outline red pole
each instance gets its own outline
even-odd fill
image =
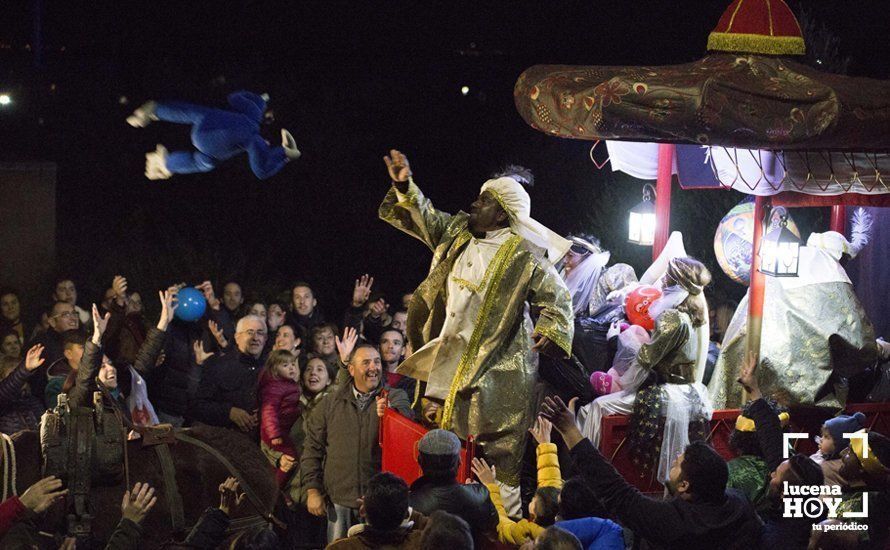
[[[653,248],[653,261],[658,258],[666,244],[670,234],[670,210],[672,175],[675,152],[675,144],[658,144],[658,157],[656,191],[656,225]]]
[[[757,362],[759,362],[763,311],[765,291],[765,275],[758,270],[759,262],[759,251],[764,229],[764,215],[770,204],[770,197],[757,196],[755,200],[754,219],[754,234],[752,246],[752,261],[750,279],[747,339],[747,351],[754,354]]]
[[[843,205],[835,205],[831,207],[830,230],[843,234],[845,234],[846,226],[846,207]]]

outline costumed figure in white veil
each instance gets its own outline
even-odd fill
[[[632,414],[631,431],[631,447],[635,462],[643,468],[658,464],[657,478],[662,482],[668,479],[670,465],[690,441],[689,423],[704,428],[711,417],[712,410],[706,389],[701,382],[706,364],[709,332],[707,307],[702,289],[710,282],[710,273],[700,262],[686,256],[680,233],[674,233],[660,256],[641,279],[641,283],[659,286],[663,295],[649,307],[649,314],[655,321],[655,329],[650,339],[642,328],[634,326],[619,334],[619,349],[612,367],[620,374],[618,382],[623,390],[600,397],[579,411],[578,418],[582,431],[595,445],[599,444],[601,418],[610,414]]]
[[[877,351],[874,329],[855,293],[851,282],[841,263],[844,253],[853,259],[868,242],[871,219],[864,209],[858,209],[853,217],[851,242],[838,232],[813,233],[799,252],[798,277],[766,277],[759,373],[764,392],[784,391],[794,404],[840,407],[845,404],[845,398],[842,381],[861,372],[876,361]],[[735,383],[746,354],[749,296],[745,296],[739,305],[727,330],[709,388],[715,408],[738,408],[743,402],[742,389]]]
[[[576,319],[587,316],[593,313],[592,304],[600,279],[610,258],[610,252],[602,250],[597,239],[589,236],[569,236],[572,245],[564,258],[560,272],[572,297],[572,307]]]
[[[572,344],[572,355],[573,369],[579,366],[584,379],[580,383],[589,388],[587,380],[592,372],[608,370],[611,365],[614,348],[609,345],[607,334],[611,322],[622,317],[624,293],[638,283],[636,274],[631,266],[621,263],[606,268],[611,252],[602,249],[595,237],[587,235],[568,237],[571,247],[564,257],[560,272],[572,297],[572,305],[575,318],[575,334]],[[574,376],[564,376],[564,372],[556,376],[564,386],[571,377],[574,386]],[[565,399],[581,395],[583,404],[590,400],[576,390],[573,395],[560,395]],[[542,376],[548,379],[548,365],[542,362]]]

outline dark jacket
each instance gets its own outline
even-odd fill
[[[237,427],[229,418],[230,411],[233,407],[242,409],[250,413],[254,412],[257,408],[256,388],[258,375],[263,365],[261,358],[255,358],[234,349],[222,355],[216,355],[207,360],[202,368],[200,384],[195,395],[193,410],[193,418],[198,421],[212,425],[237,429]]]
[[[47,371],[48,367],[59,359],[64,358],[62,338],[61,334],[50,328],[36,337],[23,348],[25,350],[29,349],[35,345],[40,344],[44,346],[44,350],[42,356],[44,363],[39,367],[35,371],[28,381],[32,394],[40,400],[44,399],[45,388],[47,381]]]
[[[7,549],[28,549],[42,547],[46,542],[32,519],[21,518],[18,522],[11,526],[6,533],[0,528],[0,548]],[[140,543],[143,533],[142,527],[127,519],[122,518],[109,538],[104,550],[136,550],[140,548]],[[26,515],[33,517],[33,513],[27,510]]]
[[[146,379],[150,400],[157,410],[173,416],[183,417],[189,412],[190,396],[194,392],[189,388],[197,388],[201,368],[195,365],[192,356],[192,339],[200,337],[200,332],[193,324],[174,319],[168,327],[168,335],[165,346],[163,363],[153,370],[150,377]]]
[[[32,395],[26,386],[26,382],[37,371],[28,371],[23,361],[19,366],[10,373],[7,377],[0,381],[0,433],[12,434],[25,429],[37,430],[40,418],[45,409],[43,401]]]
[[[311,343],[309,338],[311,329],[316,326],[325,322],[325,316],[317,306],[309,316],[303,316],[292,310],[287,312],[284,323],[293,327],[295,331],[295,335],[301,338],[303,343],[303,348],[309,349]]]
[[[416,480],[410,487],[410,504],[413,509],[427,516],[438,510],[442,510],[460,517],[468,523],[473,531],[474,539],[481,540],[480,536],[496,532],[498,521],[498,513],[490,498],[488,489],[482,483],[460,484],[453,478],[443,480],[433,479],[423,476]]]
[[[807,549],[812,531],[812,525],[819,522],[820,518],[782,518],[782,506],[775,506],[763,512],[764,532],[761,544],[761,548]],[[772,407],[762,398],[751,403],[748,413],[755,424],[755,432],[769,473],[774,472],[784,460],[782,450],[783,440],[781,423]],[[765,482],[769,485],[769,477]]]
[[[136,550],[140,548],[140,543],[143,533],[143,528],[139,525],[128,519],[122,518],[115,529],[112,533],[106,545],[105,550]]]
[[[353,393],[354,384],[350,381],[324,398],[306,420],[305,426],[306,434],[301,460],[301,471],[302,483],[305,489],[316,489],[328,496],[333,503],[352,508],[358,508],[357,499],[364,494],[369,479],[380,470],[382,453],[379,444],[379,419],[376,413],[375,397],[387,386],[382,386],[373,392],[370,399],[364,409],[359,409]],[[390,406],[406,417],[413,418],[408,397],[402,390],[388,389]]]
[[[135,313],[127,314],[125,306],[118,305],[116,301],[113,301],[109,311],[111,314],[106,329],[103,335],[102,342],[108,356],[116,364],[130,364],[135,363],[138,351],[147,337],[147,323],[142,313]]]
[[[186,547],[204,550],[212,550],[218,548],[225,539],[227,534],[227,530],[230,524],[230,518],[218,508],[211,507],[206,509],[200,518],[198,522],[193,528],[184,542]]]
[[[685,550],[718,548],[727,549],[756,547],[759,543],[763,525],[750,503],[740,492],[730,489],[726,491],[725,499],[719,503],[696,502],[675,498],[664,500],[656,499],[645,496],[623,478],[609,462],[605,460],[588,439],[584,439],[570,450],[574,466],[606,508],[627,528],[631,529],[638,538],[646,539],[655,548],[673,548]]]
[[[355,329],[357,333],[363,336],[365,340],[375,345],[379,344],[380,338],[386,327],[383,322],[390,323],[392,319],[387,313],[379,318],[375,318],[365,314],[365,307],[354,307],[350,304],[344,315],[343,327],[350,327]]]
[[[91,340],[86,342],[82,359],[78,368],[75,386],[69,391],[68,398],[70,406],[90,407],[93,392],[98,391],[98,383],[97,378],[102,362],[103,348],[94,344]],[[153,327],[149,332],[138,353],[133,368],[145,378],[150,376],[164,343],[165,333]],[[129,370],[129,365],[116,365],[118,389],[122,400],[129,396],[132,380],[132,376]]]

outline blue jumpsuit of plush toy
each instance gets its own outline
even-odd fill
[[[229,95],[227,99],[233,110],[220,109],[180,102],[157,102],[154,114],[161,121],[192,125],[191,140],[197,151],[177,151],[169,153],[166,160],[166,168],[173,173],[191,173],[211,171],[220,163],[242,152],[247,152],[252,171],[260,179],[269,178],[282,169],[288,160],[283,146],[270,146],[259,134],[267,102],[259,95],[245,91],[239,91]]]

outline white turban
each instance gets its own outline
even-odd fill
[[[821,233],[812,233],[807,240],[807,247],[818,248],[823,250],[835,260],[840,261],[844,252],[854,259],[857,255],[870,241],[873,218],[866,210],[860,207],[854,212],[851,222],[851,241],[847,240],[843,234],[833,231]]]
[[[858,254],[859,248],[845,238],[841,233],[832,231],[821,233],[813,233],[809,236],[806,246],[823,250],[831,256],[835,261],[840,261],[844,252],[854,258]]]
[[[511,229],[518,235],[546,252],[549,260],[553,263],[558,262],[570,248],[572,243],[535,220],[530,215],[530,197],[521,184],[511,177],[500,177],[485,182],[481,189],[480,194],[487,191],[492,194],[508,215]]]

